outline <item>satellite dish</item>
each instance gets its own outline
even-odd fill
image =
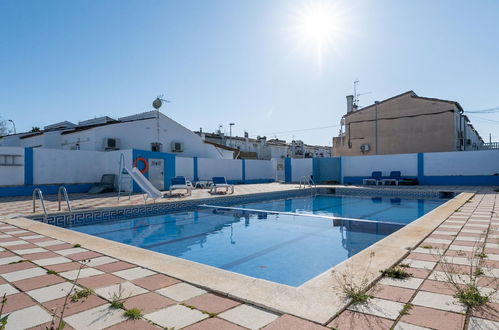
[[[158,110],[159,110],[159,109],[162,105],[162,101],[159,97],[155,99],[152,104],[155,109]]]

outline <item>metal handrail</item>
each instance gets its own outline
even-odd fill
[[[125,157],[123,153],[120,154],[119,166],[119,170],[118,187],[118,200],[120,199],[122,188],[122,183],[123,173],[124,169],[126,172],[125,163]],[[132,187],[129,187],[129,193],[128,195],[130,200],[131,197]]]
[[[314,186],[316,189],[316,185],[312,177],[308,176],[302,176],[299,183],[299,189],[301,189],[303,183],[303,188],[306,188],[307,184],[310,187]]]
[[[39,197],[44,213],[44,221],[46,224],[47,220],[47,209],[46,209],[43,197],[43,194],[40,188],[35,188],[32,195],[33,199],[33,213],[35,213],[36,209],[36,205],[35,201],[37,192]]]
[[[58,210],[61,211],[61,190],[63,194],[66,202],[67,204],[68,209],[71,214],[72,210],[72,207],[71,207],[69,199],[66,188],[64,186],[60,186],[58,190]]]

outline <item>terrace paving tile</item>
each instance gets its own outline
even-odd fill
[[[404,288],[411,289],[416,289],[423,283],[423,279],[419,278],[410,277],[406,279],[396,279],[392,278],[384,277],[378,283],[391,286]]]
[[[0,258],[3,258],[11,256],[15,256],[15,254],[10,251],[5,251],[5,250],[1,252],[0,253]]]
[[[101,305],[107,304],[107,301],[93,294],[85,298],[82,298],[77,301],[68,300],[64,314],[66,317],[83,311],[88,310]],[[66,298],[62,297],[57,299],[51,300],[41,304],[50,311],[56,311],[57,315],[62,311]]]
[[[127,299],[124,304],[126,309],[137,308],[142,310],[142,314],[148,314],[158,310],[163,309],[169,306],[176,304],[176,302],[166,297],[161,295],[154,292],[149,292],[143,294],[132,297]]]
[[[38,305],[32,306],[17,310],[10,313],[8,318],[8,322],[7,329],[24,329],[32,327],[51,321],[52,317],[51,315]]]
[[[435,261],[426,261],[420,260],[406,259],[402,262],[408,264],[412,268],[417,268],[422,269],[431,270],[435,267],[436,263]]]
[[[102,287],[95,289],[95,293],[107,299],[111,300],[114,295],[120,295],[120,289],[121,291],[121,298],[127,298],[138,295],[148,292],[148,291],[129,282],[122,282],[124,283],[115,284],[108,286]]]
[[[106,264],[99,266],[93,267],[95,268],[108,273],[126,269],[136,267],[135,265],[126,262],[120,261],[116,262]]]
[[[223,297],[210,293],[207,293],[200,295],[183,302],[187,305],[193,306],[202,311],[206,311],[210,313],[215,313],[217,314],[241,304],[240,302],[227,298]]]
[[[416,291],[411,289],[396,287],[381,284],[377,284],[376,286],[371,289],[368,293],[375,297],[404,303],[408,302]]]
[[[42,253],[47,252],[49,251],[43,248],[37,247],[35,248],[29,249],[13,250],[14,253],[22,255],[37,253]]]
[[[7,283],[3,284],[0,284],[0,297],[3,297],[4,293],[7,296],[17,293],[19,293],[19,290],[18,290],[14,287],[11,285]]]
[[[13,256],[11,256],[3,258],[0,259],[0,265],[2,265],[11,264],[25,259],[15,255]]]
[[[411,324],[403,322],[398,322],[393,328],[392,330],[433,330],[430,328],[418,326]]]
[[[94,267],[99,266],[110,263],[118,261],[117,259],[106,256],[104,256],[95,258],[89,260],[86,264],[89,267]]]
[[[139,330],[137,329],[144,330],[154,330],[163,329],[163,328],[156,326],[145,320],[141,319],[137,320],[127,320],[123,322],[119,323],[108,328],[105,330]]]
[[[44,266],[46,268],[52,270],[56,272],[63,272],[71,270],[78,269],[81,267],[81,264],[77,262],[67,262],[63,263]]]
[[[348,310],[355,311],[380,317],[395,320],[399,316],[399,312],[403,309],[404,304],[394,301],[377,298],[372,298],[367,302],[369,303],[352,305],[348,307]]]
[[[35,277],[46,274],[45,270],[39,267],[29,267],[31,268],[24,269],[2,274],[2,277],[6,280],[10,282],[12,282]]]
[[[454,312],[461,313],[465,313],[467,308],[463,305],[455,298],[451,295],[448,295],[423,291],[419,291],[411,302],[416,305],[433,308]]]
[[[39,242],[43,241],[50,240],[50,238],[48,238],[42,235],[36,234],[32,234],[34,235],[24,236],[20,236],[19,238],[24,240],[28,240],[32,243],[35,242]],[[40,239],[44,239],[40,241],[37,240]]]
[[[182,282],[182,283],[175,284],[155,291],[156,292],[167,297],[175,300],[181,302],[202,294],[206,293],[206,291],[197,287]]]
[[[286,330],[290,329],[311,330],[327,330],[328,328],[324,326],[286,314],[280,317],[274,321],[264,328],[266,330]]]
[[[66,256],[73,254],[85,252],[89,252],[88,251],[87,249],[71,247],[73,248],[71,248],[59,250],[54,251],[56,252],[56,253],[61,255]]]
[[[32,268],[36,268],[36,265],[35,265],[30,262],[21,262],[23,263],[8,264],[4,265],[0,265],[0,274],[3,274],[21,270]]]
[[[242,330],[247,329],[219,318],[209,318],[199,322],[191,325],[182,329],[186,330]],[[285,329],[290,329],[289,327]]]
[[[263,327],[267,325],[278,318],[278,315],[244,304],[243,304],[219,314],[218,317],[250,329],[258,329]]]
[[[134,267],[136,268],[127,269],[114,272],[112,274],[123,278],[127,280],[135,280],[140,278],[147,277],[152,275],[156,275],[157,273],[147,269],[139,267]]]
[[[499,329],[499,322],[491,321],[492,320],[483,319],[475,317],[471,317],[469,323],[468,329],[471,330],[495,330]]]
[[[439,256],[433,253],[431,253],[431,248],[426,250],[430,250],[430,252],[428,253],[422,253],[412,252],[405,258],[408,259],[422,261],[436,262],[439,258]]]
[[[390,329],[394,322],[388,319],[367,314],[360,313],[348,310],[346,310],[333,320],[333,321],[326,326],[333,327],[337,329],[362,329],[379,330],[383,330]]]
[[[75,261],[87,260],[90,259],[103,256],[102,255],[102,254],[92,251],[87,251],[89,252],[84,252],[67,255],[67,257]]]
[[[47,259],[59,257],[58,255],[54,253],[49,251],[50,252],[39,253],[27,254],[23,256],[26,259],[30,260],[34,262],[37,260],[45,260]]]
[[[32,290],[25,292],[30,296],[37,301],[41,303],[60,298],[66,296],[71,290],[74,284],[67,282],[57,284],[53,285]],[[77,285],[74,290],[78,289]]]
[[[63,257],[59,256],[55,256],[57,257],[53,257],[44,259],[39,259],[32,261],[35,263],[41,266],[46,266],[65,263],[72,261],[70,259]]]
[[[499,303],[489,302],[482,306],[473,310],[472,312],[472,316],[484,319],[486,319],[494,321],[499,322]]]
[[[51,274],[43,275],[18,281],[12,283],[22,291],[27,291],[47,286],[63,282],[65,280],[58,276]]]
[[[36,305],[36,302],[32,300],[29,296],[24,293],[20,292],[9,296],[8,299],[7,303],[4,305],[3,309],[3,313],[5,314],[28,307]]]
[[[430,308],[418,306],[413,306],[409,312],[409,314],[403,315],[400,321],[416,325],[425,327],[434,328],[438,325],[439,330],[459,330],[463,328],[464,324],[465,316],[461,314]]]
[[[163,274],[158,274],[150,276],[132,280],[133,283],[142,287],[148,290],[152,291],[176,284],[181,282],[181,281]]]
[[[170,307],[169,307],[144,315],[144,318],[149,320],[163,327],[174,328],[182,328],[200,321],[209,317],[205,314],[199,311],[191,309],[181,305],[175,305]]]
[[[49,239],[51,240],[47,240],[33,243],[35,244],[42,247],[55,246],[63,244],[68,244],[59,240]]]
[[[77,278],[84,278],[98,275],[105,274],[101,271],[93,268],[84,268],[82,269],[72,270],[65,272],[59,273],[59,275],[65,278],[70,280],[74,280]]]
[[[110,308],[110,304],[106,304],[78,313],[74,314],[65,318],[65,320],[68,324],[76,329],[83,330],[87,330],[103,329],[122,322],[127,319],[123,316],[123,310]]]
[[[54,245],[48,245],[42,246],[49,250],[54,251],[66,249],[74,247],[73,246],[73,244],[65,243],[64,242]]]
[[[78,283],[83,286],[88,288],[95,289],[101,287],[110,286],[110,285],[122,283],[127,281],[119,277],[109,274],[102,274],[100,275],[92,276],[84,278],[78,280]]]
[[[29,243],[23,240],[18,240],[14,239],[14,240],[9,239],[9,241],[0,242],[0,246],[5,247],[17,246],[27,244]]]

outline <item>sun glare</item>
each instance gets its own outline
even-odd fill
[[[329,1],[311,1],[303,5],[299,8],[295,8],[292,13],[294,23],[292,26],[293,34],[298,40],[298,46],[313,54],[317,61],[319,68],[322,69],[324,55],[338,46],[335,44],[345,35],[346,26],[344,9],[340,7],[333,2]]]

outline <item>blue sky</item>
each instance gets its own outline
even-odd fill
[[[152,100],[161,93],[173,102],[163,109],[164,113],[191,129],[213,131],[222,123],[228,131],[228,123],[234,122],[233,134],[242,135],[245,129],[251,136],[264,135],[286,139],[301,139],[307,143],[328,145],[339,127],[297,131],[311,128],[337,125],[346,108],[345,95],[352,94],[353,82],[358,77],[360,92],[372,92],[360,97],[360,104],[365,105],[413,89],[418,95],[459,101],[466,111],[499,107],[499,1],[410,0],[319,1],[332,6],[332,19],[338,23],[332,39],[323,50],[320,64],[315,50],[297,30],[297,17],[316,1],[289,0],[123,1],[50,1],[0,0],[0,117],[15,120],[18,132],[64,120],[76,122],[102,115],[117,117],[150,110]],[[486,141],[490,132],[494,140],[499,140],[499,113],[469,116]]]

